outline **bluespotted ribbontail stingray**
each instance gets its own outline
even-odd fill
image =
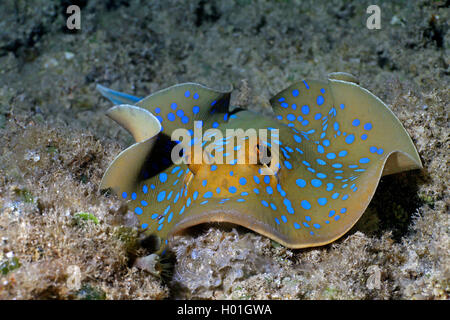
[[[142,99],[99,86],[100,93],[117,105],[109,110],[107,115],[124,127],[132,134],[136,142],[117,156],[107,170],[101,183],[101,189],[109,188],[128,202],[129,207],[137,214],[142,229],[148,235],[155,235],[162,240],[159,253],[166,247],[172,236],[189,227],[208,222],[228,222],[240,225],[266,236],[290,248],[303,248],[328,244],[345,234],[359,219],[371,201],[381,176],[422,167],[419,156],[409,136],[398,119],[383,102],[367,90],[359,86],[353,76],[343,73],[333,73],[327,81],[307,80],[296,82],[270,99],[274,115],[267,116],[238,108],[229,111],[230,92],[220,92],[195,83],[178,84]],[[215,164],[208,156],[200,162],[173,164],[171,135],[178,128],[185,128],[191,136],[200,126],[204,133],[209,128],[217,128],[222,135],[209,134],[209,141],[202,140],[200,151],[208,150],[212,157],[224,151],[231,161]],[[266,129],[271,133],[275,132],[270,143],[259,139],[254,146],[247,137],[241,151],[237,145],[229,152],[225,145],[234,139],[224,138],[227,129]],[[194,147],[200,144],[193,138],[182,157],[193,159],[199,152]],[[266,161],[248,162],[250,156],[265,154]]]

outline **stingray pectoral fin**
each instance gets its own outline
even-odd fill
[[[161,130],[161,125],[157,118],[154,116],[147,110],[136,106],[124,104],[110,108],[107,112],[107,116],[114,120],[132,134],[136,142],[142,141],[152,137],[159,133]]]
[[[382,175],[390,174],[413,169],[419,169],[423,167],[418,153],[409,135],[398,119],[390,109],[378,98],[367,90],[355,84],[338,80],[330,80],[330,86],[334,102],[336,106],[351,106],[354,108],[345,108],[340,111],[339,119],[347,119],[347,128],[360,128],[360,136],[355,135],[356,139],[364,136],[366,142],[365,146],[366,150],[361,150],[363,154],[368,154],[380,152],[391,155],[387,161]]]
[[[138,102],[137,106],[148,110],[157,116],[162,125],[164,133],[170,136],[173,131],[180,128],[191,129],[194,127],[194,121],[198,120],[207,121],[213,117],[217,117],[218,114],[224,114],[228,112],[230,96],[230,91],[223,92],[211,89],[202,85],[194,83],[184,83],[167,88],[154,93]]]
[[[109,109],[107,115],[117,122],[130,132],[137,142],[126,149],[119,154],[110,165],[103,176],[100,188],[103,189],[111,188],[118,194],[129,193],[134,190],[141,172],[143,166],[151,150],[155,143],[161,128],[160,122],[147,110],[131,105],[120,105]]]
[[[134,96],[128,94],[113,90],[99,84],[97,84],[96,89],[105,97],[115,104],[134,104],[141,100],[142,98]]]
[[[113,161],[107,169],[103,177],[100,185],[100,189],[112,189],[117,194],[121,194],[125,193],[129,194],[136,189],[136,185],[139,181],[139,177],[143,166],[147,158],[147,157],[155,143],[157,135],[142,142],[135,143],[120,153]]]

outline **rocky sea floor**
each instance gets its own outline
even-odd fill
[[[448,299],[450,290],[449,187],[449,32],[449,1],[378,1],[382,19],[380,31],[366,29],[367,7],[375,1],[249,0],[217,1],[195,0],[190,1],[88,0],[73,1],[23,0],[1,0],[0,9],[0,299],[418,299]],[[108,165],[117,154],[132,142],[131,136],[104,115],[110,105],[95,89],[96,83],[138,96],[144,96],[177,83],[193,81],[221,90],[233,85],[232,104],[269,113],[269,98],[296,80],[307,78],[326,79],[327,73],[341,71],[353,73],[363,86],[385,101],[405,127],[418,149],[424,169],[383,177],[373,200],[359,222],[344,236],[330,245],[310,249],[292,250],[241,227],[215,224],[199,226],[175,238],[171,250],[173,254],[169,277],[156,277],[134,262],[152,253],[138,243],[139,236],[125,204],[115,197],[100,194],[98,185]],[[72,3],[79,4],[82,16],[81,31],[67,30],[65,9]]]

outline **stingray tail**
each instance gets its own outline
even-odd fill
[[[128,94],[113,90],[101,85],[97,84],[96,89],[105,97],[110,100],[113,104],[117,105],[122,104],[129,104],[133,105],[143,99],[142,98],[134,96]]]

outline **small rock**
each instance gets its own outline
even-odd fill
[[[79,290],[81,287],[81,271],[78,265],[71,265],[67,268],[66,272],[68,276],[66,283],[68,289],[73,290]]]
[[[71,52],[64,52],[65,59],[68,60],[72,60],[75,56],[75,54]]]

